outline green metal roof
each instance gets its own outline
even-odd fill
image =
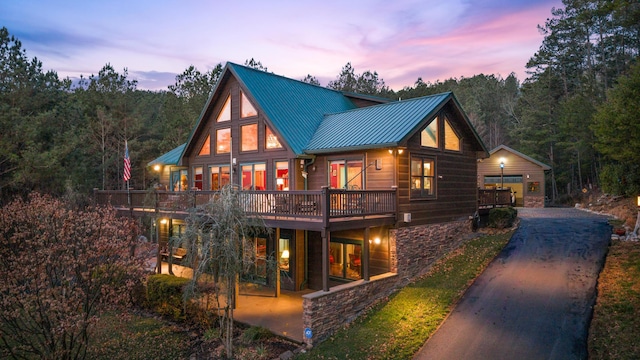
[[[285,142],[294,153],[303,154],[305,148],[326,114],[340,112],[356,108],[354,104],[339,91],[329,89],[232,63],[228,63],[227,66],[246,90],[248,96],[254,100],[254,104],[265,114],[275,129],[273,129]]]
[[[181,157],[183,151],[186,145],[186,143],[177,147],[155,159],[148,163],[147,166],[153,166],[157,164],[160,165],[177,165]]]
[[[361,108],[344,112],[327,115],[318,128],[305,150],[309,154],[328,152],[338,150],[351,150],[392,146],[397,146],[411,134],[425,121],[429,120],[452,96],[451,91],[441,94]]]

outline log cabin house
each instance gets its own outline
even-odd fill
[[[246,212],[262,218],[267,226],[274,229],[272,235],[253,239],[257,259],[273,256],[280,265],[280,283],[276,284],[261,266],[249,277],[264,284],[293,291],[318,290],[304,296],[304,328],[313,329],[314,337],[304,339],[310,345],[322,339],[398,288],[425,273],[431,263],[459,245],[471,228],[470,219],[477,209],[477,160],[488,157],[488,152],[453,94],[449,92],[408,100],[390,101],[370,96],[333,90],[228,62],[212,92],[187,142],[149,163],[159,171],[160,190],[154,191],[155,200],[149,201],[149,191],[131,191],[129,205],[121,209],[133,215],[151,214],[162,221],[157,221],[160,247],[184,229],[185,209],[205,202],[224,185],[233,184],[246,196]],[[97,192],[114,205],[128,203],[113,193]]]

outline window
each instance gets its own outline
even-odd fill
[[[186,191],[188,188],[188,172],[185,168],[184,170],[180,170],[174,171],[171,172],[171,182],[172,190],[175,191]]]
[[[426,147],[438,148],[438,119],[436,116],[425,129],[421,133],[421,146]]]
[[[268,149],[279,149],[283,147],[276,136],[268,126],[265,126],[265,148]]]
[[[266,190],[266,165],[263,163],[258,163],[254,164],[245,164],[241,166],[241,173],[242,177],[241,181],[243,190]]]
[[[228,96],[217,118],[217,122],[222,122],[231,120],[231,108],[230,104],[231,102],[231,98],[232,97]]]
[[[411,197],[433,197],[435,194],[435,164],[433,159],[426,158],[412,157],[411,162]]]
[[[230,183],[230,166],[209,166],[210,180],[210,190],[215,191],[221,190],[222,188]]]
[[[275,164],[276,190],[283,191],[289,190],[289,180],[288,161],[276,161]]]
[[[447,150],[461,151],[460,144],[460,139],[454,130],[450,123],[448,118],[445,117],[444,125],[445,147],[446,151]]]
[[[536,193],[540,192],[540,182],[536,181],[534,182],[528,182],[527,185],[527,191],[530,193]]]
[[[258,135],[257,137],[258,125],[256,124],[245,125],[241,126],[241,151],[256,151],[258,148]]]
[[[244,94],[245,93],[241,92],[241,118],[246,118],[250,117],[257,116],[257,112],[254,107],[249,100]]]
[[[229,153],[231,148],[231,129],[229,128],[216,129],[216,153],[220,154],[225,153]]]
[[[243,260],[245,264],[244,269],[246,269],[243,275],[243,280],[256,282],[262,284],[266,283],[267,265],[267,239],[264,237],[256,237],[248,241],[249,248],[243,248]]]
[[[278,242],[278,259],[280,270],[288,272],[290,267],[290,258],[292,255],[290,251],[290,240],[287,238],[283,238],[281,237]]]
[[[362,241],[342,239],[338,238],[332,238],[330,244],[329,256],[330,270],[330,276],[345,279],[356,280],[361,278],[362,270],[362,261],[361,257],[362,253]]]
[[[210,135],[208,135],[205,141],[198,154],[198,156],[201,156],[210,155]]]
[[[195,189],[199,190],[203,190],[203,167],[201,166],[197,166],[199,167],[194,167],[194,183],[193,185]]]
[[[362,189],[364,184],[363,179],[363,160],[335,160],[329,162],[329,184],[331,188],[352,189]]]

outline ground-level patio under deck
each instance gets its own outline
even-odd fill
[[[299,343],[303,343],[304,328],[303,323],[303,295],[314,292],[314,290],[294,291],[281,290],[279,296],[275,297],[275,289],[248,283],[241,283],[236,308],[234,312],[234,319],[238,322],[251,326],[262,326],[275,334]],[[176,276],[191,278],[193,274],[193,269],[172,263],[172,272]],[[167,262],[162,262],[161,274],[169,274],[169,267]]]

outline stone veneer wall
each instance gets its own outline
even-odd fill
[[[524,199],[524,207],[529,208],[542,208],[545,206],[544,201],[544,197],[542,196],[525,196]]]
[[[415,280],[426,273],[434,262],[456,248],[470,237],[466,236],[471,230],[471,220],[464,220],[447,223],[415,226],[398,229],[391,229],[389,235],[390,257],[390,273],[373,277],[368,281],[360,280],[331,288],[329,292],[319,291],[303,296],[303,318],[304,328],[312,331],[312,338],[303,335],[306,346],[314,346],[359,316],[372,306],[383,300],[399,288]]]

